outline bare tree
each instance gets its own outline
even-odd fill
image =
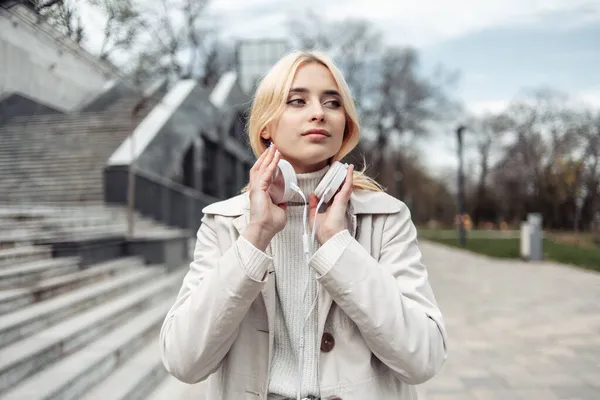
[[[595,112],[588,110],[580,114],[572,129],[580,140],[580,145],[582,157],[580,183],[576,190],[574,229],[577,230],[581,227],[585,229],[591,229],[594,222],[599,223],[598,218],[600,202],[600,112]]]
[[[377,80],[376,75],[377,69],[383,48],[382,35],[370,21],[359,19],[348,19],[332,22],[324,19],[311,10],[291,17],[288,22],[289,33],[295,48],[325,51],[334,59],[342,71],[354,97],[358,113],[360,117],[364,116],[366,106],[376,89]]]
[[[34,9],[38,12],[43,12],[43,11],[54,7],[60,5],[64,3],[64,0],[30,0],[30,1],[34,7]]]
[[[293,46],[299,49],[308,50],[315,50],[330,51],[336,42],[336,38],[333,34],[334,24],[323,18],[310,8],[301,13],[291,15],[288,19],[288,31],[292,40]]]
[[[210,40],[205,41],[206,45],[206,51],[202,61],[203,66],[202,69],[201,81],[204,87],[211,88],[215,86],[223,72],[234,69],[235,65],[235,57],[234,48],[224,41],[215,38]]]
[[[130,38],[136,41],[126,66],[127,72],[139,83],[157,76],[165,76],[174,81],[180,79],[195,79],[207,87],[212,87],[224,71],[233,68],[233,48],[218,37],[218,30],[213,26],[207,13],[208,0],[161,0],[145,4],[139,10],[131,8],[132,13],[123,13],[131,18],[121,21],[115,17],[115,23],[123,27],[123,43],[128,43]],[[120,1],[118,0],[93,0],[97,1]],[[119,12],[112,14],[118,16]]]
[[[162,63],[169,69],[171,77],[178,78],[201,78],[203,71],[203,62],[210,48],[206,40],[215,33],[206,16],[206,8],[209,4],[208,0],[161,0],[155,3],[155,7],[146,9],[143,25],[150,36],[147,40],[147,46],[151,47],[153,53],[162,54]]]
[[[478,117],[472,117],[467,124],[472,135],[474,147],[477,155],[478,175],[474,193],[472,217],[475,224],[478,225],[483,218],[489,221],[494,219],[496,205],[493,197],[489,191],[489,185],[488,178],[490,169],[493,164],[492,156],[501,149],[503,136],[512,128],[512,121],[506,114],[489,114]]]
[[[506,112],[512,121],[509,137],[513,139],[504,150],[502,158],[491,170],[490,187],[503,214],[515,221],[523,220],[528,212],[542,212],[546,227],[561,229],[588,225],[581,221],[592,221],[597,206],[595,199],[598,195],[598,172],[597,121],[591,112],[583,113],[569,102],[567,97],[561,93],[545,89],[531,92],[525,97],[513,103]]]
[[[365,113],[367,125],[373,127],[376,135],[376,153],[374,163],[375,170],[379,171],[385,162],[386,152],[392,142],[401,143],[413,138],[425,136],[430,130],[430,123],[440,120],[446,111],[450,101],[443,91],[443,87],[420,74],[418,66],[418,52],[413,48],[389,47],[384,52],[379,69],[377,90],[373,99],[369,103]],[[398,171],[402,174],[402,168],[399,164]]]
[[[98,56],[103,60],[110,60],[112,53],[119,51],[127,51],[131,50],[140,32],[142,25],[140,17],[140,13],[133,0],[89,0],[89,3],[94,6],[107,18],[103,28],[103,41]]]
[[[76,2],[73,0],[49,0],[43,1],[33,1],[34,10],[51,25],[67,37],[81,45],[86,36],[86,33],[80,17]]]

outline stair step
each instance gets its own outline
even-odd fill
[[[53,173],[40,168],[39,170],[31,171],[32,173],[22,170],[14,171],[10,178],[0,178],[0,183],[8,189],[16,187],[19,189],[24,190],[31,186],[37,188],[62,184],[77,184],[81,185],[91,183],[103,183],[103,177],[100,171],[80,170],[78,174],[71,172],[61,172]]]
[[[0,291],[0,315],[16,310],[24,306],[43,301],[60,294],[80,288],[84,285],[88,285],[104,278],[108,275],[115,276],[135,264],[138,259],[134,257],[128,257],[96,264],[82,270],[68,274],[43,280],[30,287],[4,290]]]
[[[54,166],[48,166],[48,168],[36,167],[36,169],[22,169],[18,167],[11,171],[5,171],[0,168],[0,182],[3,186],[12,187],[16,187],[20,189],[25,189],[31,185],[40,186],[71,182],[80,183],[103,183],[103,173],[95,168],[84,168],[82,165],[77,171],[71,170],[67,170],[59,168],[55,169]]]
[[[76,191],[66,192],[63,190],[55,192],[47,192],[43,190],[32,192],[21,193],[23,192],[12,193],[7,196],[2,196],[0,191],[0,202],[7,201],[14,202],[18,201],[22,203],[53,204],[79,204],[87,202],[96,203],[101,203],[104,199],[104,195],[101,188],[93,187],[85,190],[81,189]]]
[[[181,284],[181,274],[174,274],[158,281],[147,284],[121,297],[78,315],[4,348],[0,352],[0,393],[4,391],[43,368],[85,346],[92,341],[112,330],[116,326],[125,322],[149,306],[163,301],[167,294],[169,298],[176,286]]]
[[[77,128],[82,129],[98,129],[108,131],[112,129],[126,129],[129,121],[114,115],[114,119],[95,119],[83,118],[68,120],[62,120],[58,119],[46,121],[31,119],[29,121],[22,123],[10,124],[2,128],[0,132],[7,134],[13,134],[26,133],[24,134],[51,132],[57,130],[73,130]]]
[[[130,270],[124,274],[106,281],[95,283],[56,297],[15,311],[11,313],[0,316],[0,348],[24,338],[33,333],[41,331],[64,319],[84,311],[113,297],[130,290],[139,285],[158,277],[163,273],[160,268],[146,268],[137,263],[131,263]]]
[[[15,156],[18,157],[17,165],[22,164],[35,165],[33,166],[48,164],[70,164],[81,163],[85,165],[90,165],[89,159],[103,158],[101,153],[97,152],[85,154],[81,153],[71,155],[67,155],[58,152],[54,152],[46,155],[26,154],[16,154],[9,157],[0,157],[0,166],[8,166],[15,161]],[[111,151],[107,151],[106,154],[110,155]]]
[[[61,122],[77,122],[82,120],[93,121],[100,123],[105,122],[109,122],[114,119],[114,115],[99,111],[90,111],[88,112],[61,114],[37,114],[30,116],[24,116],[14,117],[11,121],[8,126],[13,126],[17,124],[29,125],[34,124],[46,125],[50,122],[60,121]]]
[[[56,179],[49,180],[44,183],[32,183],[29,185],[24,184],[24,185],[16,188],[16,191],[14,185],[4,183],[0,181],[0,190],[9,190],[23,193],[27,193],[40,191],[53,190],[57,191],[60,190],[70,190],[80,188],[80,189],[84,188],[99,186],[104,182],[100,179],[90,180],[73,180],[68,178],[61,180]]]
[[[73,140],[65,141],[59,141],[55,140],[46,142],[41,142],[36,138],[32,138],[27,141],[3,141],[0,145],[0,155],[10,158],[11,155],[32,158],[38,157],[42,159],[54,154],[63,155],[68,151],[81,151],[89,155],[91,147],[103,152],[110,152],[112,148],[118,146],[127,136],[120,136],[118,137],[113,137],[110,141],[99,138],[91,137],[85,139],[85,143],[79,143]],[[31,139],[39,142],[34,146],[30,144]],[[10,153],[14,150],[14,154]]]
[[[42,246],[24,246],[0,250],[0,268],[18,263],[49,258],[52,255],[50,247]]]
[[[148,394],[156,387],[156,383],[159,382],[166,377],[167,372],[162,363],[159,344],[159,334],[137,354],[118,368],[106,379],[96,386],[90,391],[80,398],[80,400],[103,400],[107,399],[116,400],[146,400]],[[166,309],[162,317],[167,313],[169,309]]]
[[[161,374],[156,365],[156,358],[160,354],[156,337],[166,314],[172,303],[172,297],[170,296],[164,300],[137,315],[128,322],[80,350],[70,355],[20,383],[1,398],[5,400],[44,399],[81,399],[91,386],[101,381],[117,368],[115,374],[122,378],[115,381],[122,386],[109,388],[107,392],[96,398],[115,400],[122,398],[115,396],[138,383],[141,388],[144,383],[138,380]],[[140,348],[144,348],[140,353],[135,354]],[[106,381],[113,382],[112,376]],[[145,386],[152,383],[146,381]],[[146,345],[149,339],[151,344]],[[123,397],[129,399],[134,397]]]
[[[32,285],[46,278],[54,277],[78,270],[79,268],[79,259],[75,257],[62,257],[42,260],[29,261],[0,269],[0,289],[5,289],[13,287],[21,287],[25,285]]]
[[[74,226],[97,225],[110,223],[115,221],[110,216],[94,215],[81,216],[59,215],[48,215],[33,219],[19,221],[9,216],[0,216],[0,225],[4,229],[35,228],[45,226]]]
[[[180,381],[171,375],[167,375],[156,388],[145,400],[207,400],[206,387],[207,381],[194,384],[188,384]]]

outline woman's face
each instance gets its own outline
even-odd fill
[[[342,145],[346,122],[346,116],[336,82],[328,68],[318,63],[306,63],[297,69],[282,115],[273,124],[272,128],[263,133],[262,137],[271,141],[277,146],[283,158],[289,161],[294,167],[297,173],[311,172],[325,167],[331,157],[338,153]]]

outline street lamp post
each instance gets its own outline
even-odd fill
[[[458,228],[459,232],[459,243],[461,247],[466,247],[466,233],[464,220],[465,208],[463,161],[463,133],[467,127],[461,125],[457,128],[456,132],[458,144],[458,171],[457,204],[459,220]]]

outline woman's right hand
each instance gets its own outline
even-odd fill
[[[256,247],[265,252],[265,250],[275,234],[283,229],[286,223],[285,204],[278,205],[274,204],[268,192],[271,181],[280,159],[280,153],[276,151],[276,147],[273,145],[264,152],[257,160],[250,171],[249,195],[250,201],[250,220],[247,228],[243,235],[248,240]]]

